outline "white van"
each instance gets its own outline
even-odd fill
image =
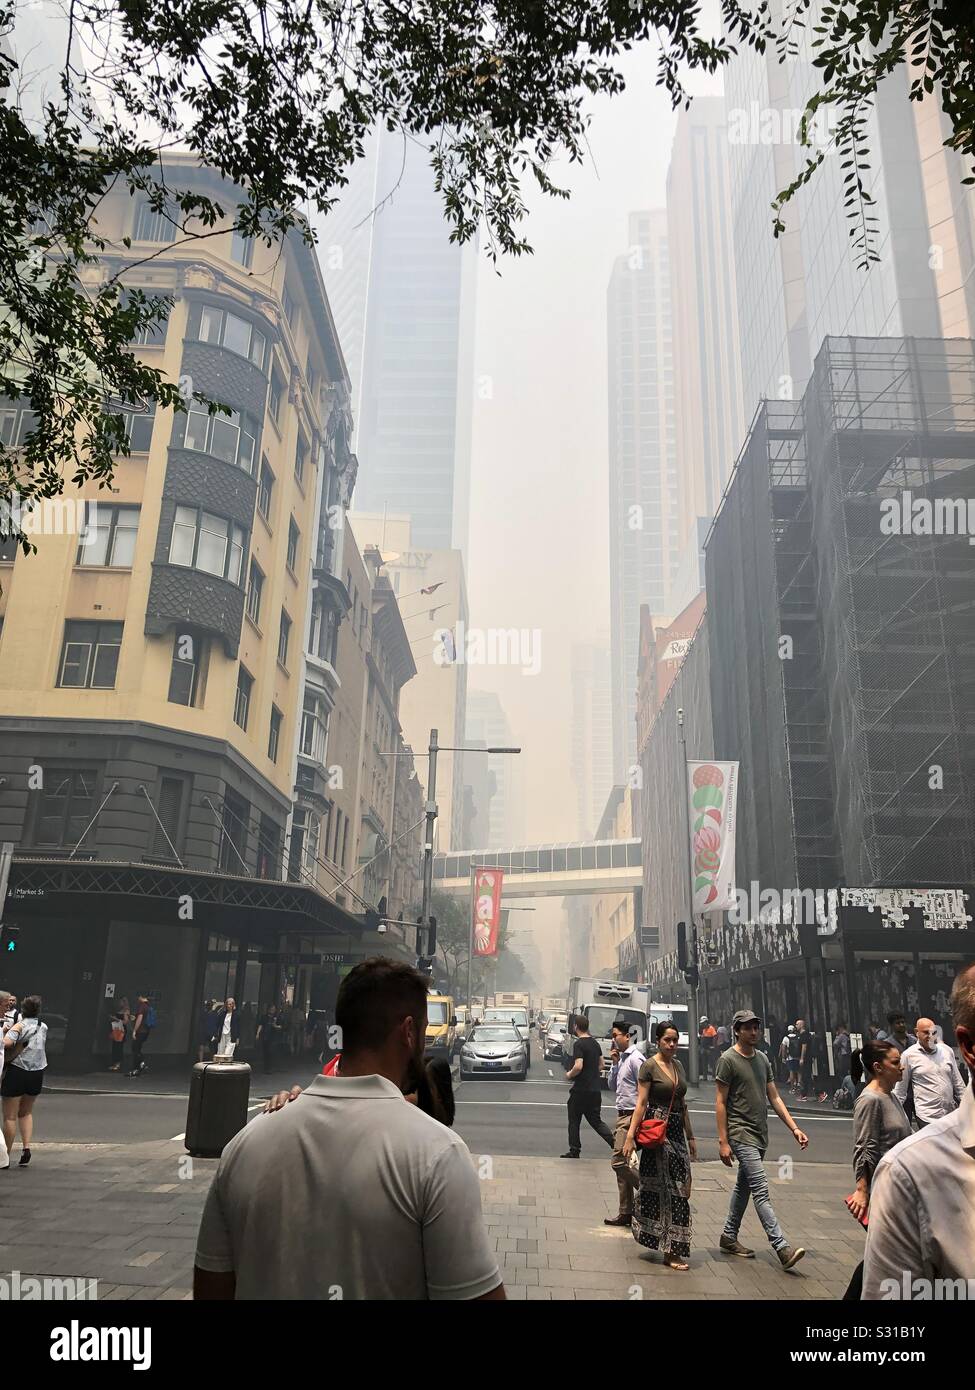
[[[641,996],[646,994],[646,989],[630,982],[580,978],[570,980],[568,1000],[568,1012],[585,1014],[588,1020],[590,1033],[599,1043],[603,1056],[604,1082],[610,1066],[609,1054],[612,1047],[611,1029],[614,1023],[621,1022],[639,1044],[645,1043],[648,1036],[648,1020],[645,1001]],[[576,1038],[567,1032],[563,1045],[566,1057],[571,1059]]]

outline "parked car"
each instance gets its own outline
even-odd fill
[[[471,1036],[465,1041],[460,1053],[460,1071],[462,1079],[480,1075],[506,1075],[522,1081],[526,1079],[529,1063],[527,1038],[511,1023],[482,1023],[474,1029]]]
[[[563,1052],[563,1045],[567,1032],[567,1017],[556,1015],[551,1021],[543,1039],[543,1052],[545,1060],[560,1060]]]

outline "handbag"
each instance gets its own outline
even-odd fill
[[[666,1118],[662,1119],[658,1118],[644,1119],[639,1126],[636,1136],[636,1144],[643,1148],[653,1148],[662,1146],[666,1140],[667,1130],[677,1088],[677,1071],[675,1062],[675,1083],[673,1087]],[[651,1077],[650,1093],[651,1097],[653,1080]]]

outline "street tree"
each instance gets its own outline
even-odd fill
[[[305,214],[332,208],[370,132],[381,127],[426,150],[452,241],[478,241],[490,257],[526,255],[526,186],[566,199],[556,167],[586,159],[590,98],[624,90],[621,57],[639,43],[655,45],[656,77],[676,107],[689,104],[686,82],[694,72],[715,73],[748,45],[787,61],[808,36],[818,89],[810,92],[802,129],[808,157],[769,213],[774,234],[784,230],[785,208],[826,157],[809,136],[810,125],[826,106],[838,113],[830,145],[841,161],[855,255],[864,267],[876,256],[866,175],[866,126],[879,83],[899,68],[907,68],[912,100],[936,100],[949,120],[949,144],[971,161],[975,139],[975,10],[961,0],[827,0],[817,12],[812,0],[792,0],[779,20],[764,1],[720,0],[721,29],[711,33],[697,0],[306,0],[67,0],[56,88],[37,120],[23,104],[25,73],[15,55],[17,13],[35,0],[0,0],[0,397],[29,405],[29,414],[4,411],[0,431],[0,497],[16,490],[24,504],[59,494],[67,481],[111,486],[116,458],[129,452],[122,413],[135,408],[186,409],[178,385],[132,355],[136,333],[168,315],[168,302],[122,290],[125,270],[85,285],[84,276],[105,249],[96,217],[108,190],[126,188],[170,223],[173,242],[200,240],[233,227],[270,247],[290,232],[314,240]],[[225,179],[225,199],[179,185],[165,156],[179,145]],[[0,533],[25,537],[1,515]]]

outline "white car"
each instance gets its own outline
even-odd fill
[[[521,1031],[510,1022],[479,1024],[461,1049],[460,1060],[461,1077],[470,1079],[477,1075],[505,1075],[524,1082],[529,1068],[528,1043]]]
[[[567,1031],[567,1016],[555,1016],[551,1022],[543,1038],[543,1051],[545,1060],[560,1060],[563,1053],[563,1046]]]

